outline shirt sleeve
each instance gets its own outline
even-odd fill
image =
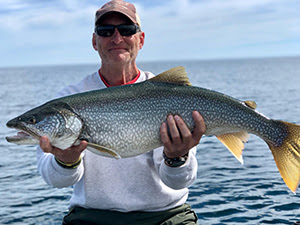
[[[162,154],[163,148],[162,146],[160,149],[155,150],[154,155],[154,160],[160,177],[164,184],[171,188],[176,190],[188,187],[190,185],[194,182],[197,176],[198,164],[197,165],[196,152],[196,147],[192,148],[189,152],[189,155],[187,161],[182,166],[178,167],[170,167],[165,164]]]
[[[61,167],[56,161],[54,155],[53,155],[49,153],[44,153],[40,147],[38,145],[37,150],[37,164],[38,170],[40,174],[45,181],[45,182],[51,186],[59,188],[67,187],[73,185],[81,179],[83,175],[84,171],[83,160],[77,168],[71,169]],[[82,154],[82,159],[84,156],[84,154]]]

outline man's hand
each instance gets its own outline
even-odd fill
[[[77,146],[72,146],[64,150],[54,147],[50,144],[49,140],[47,137],[43,136],[40,140],[40,146],[42,150],[46,153],[50,153],[54,155],[57,159],[67,164],[71,164],[77,162],[82,152],[86,149],[87,145],[87,142],[85,141],[81,141],[81,143]]]
[[[164,152],[168,158],[172,158],[181,157],[188,153],[190,149],[198,144],[200,140],[206,129],[204,121],[202,117],[199,112],[195,111],[193,113],[193,118],[195,122],[195,127],[192,133],[190,131],[181,117],[177,115],[174,116],[170,115],[168,116],[167,121],[170,130],[171,138],[169,137],[166,123],[162,123],[160,131],[162,141],[164,145]]]

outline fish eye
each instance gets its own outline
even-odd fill
[[[36,122],[36,118],[34,116],[32,117],[28,120],[30,122],[28,123],[35,124]]]

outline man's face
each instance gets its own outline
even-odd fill
[[[118,30],[116,28],[113,35],[109,37],[103,37],[96,35],[98,34],[93,34],[93,45],[94,49],[98,52],[102,60],[102,64],[114,64],[116,63],[127,64],[135,61],[139,50],[141,49],[144,43],[144,37],[145,37],[143,32],[137,32],[136,34],[129,36],[121,36]],[[113,13],[108,15],[101,21],[101,25],[111,25],[130,24],[130,20],[125,16],[121,14],[117,13]]]

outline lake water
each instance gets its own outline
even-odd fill
[[[84,76],[97,70],[99,65],[81,65],[79,66],[61,66],[10,68],[0,68],[0,145],[1,149],[0,166],[0,224],[61,224],[62,217],[66,214],[69,200],[72,192],[71,188],[58,189],[49,187],[42,179],[37,172],[36,166],[35,147],[31,146],[18,146],[5,142],[5,136],[11,135],[16,132],[5,127],[8,120],[32,108],[45,102],[66,85],[77,82]],[[244,165],[241,165],[215,137],[204,137],[198,147],[198,178],[190,188],[191,192],[188,201],[196,212],[199,218],[199,224],[291,224],[300,219],[300,194],[295,195],[287,188],[278,171],[268,146],[258,137],[252,135],[244,150]],[[300,124],[300,57],[289,58],[258,59],[170,62],[139,63],[139,68],[157,74],[176,66],[185,66],[192,84],[222,92],[242,100],[254,100],[258,106],[258,111],[272,118]]]

